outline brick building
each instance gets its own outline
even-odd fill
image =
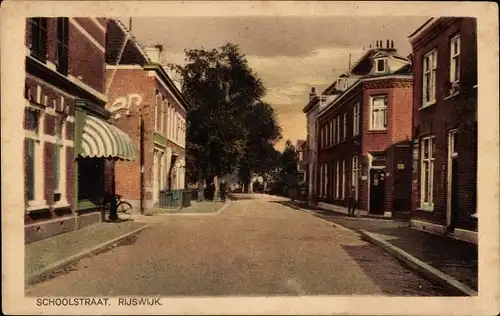
[[[348,73],[343,75],[322,93],[320,104],[320,111],[318,115],[318,138],[317,199],[320,206],[333,209],[335,204],[346,206],[351,186],[356,188],[357,207],[364,213],[398,216],[409,213],[411,196],[411,128],[412,74],[409,60],[398,55],[392,41],[388,41],[384,48],[383,41],[377,41],[376,48],[368,50],[355,64]]]
[[[104,89],[104,67],[106,19],[98,18],[48,18],[38,17],[26,19],[26,51],[25,108],[24,171],[26,208],[25,209],[25,243],[84,227],[101,221],[100,205],[105,194],[102,170],[105,158],[133,159],[134,149],[126,135],[115,127],[106,122],[110,113],[103,108],[107,100]]]
[[[117,193],[133,205],[136,210],[151,207],[159,203],[160,191],[168,189],[185,189],[185,154],[187,122],[187,105],[181,94],[160,63],[162,46],[142,47],[121,22],[110,18],[108,22],[106,67],[107,87],[109,102],[107,107],[114,115],[115,124],[131,135],[134,142],[141,152],[141,159],[131,162],[117,162],[115,168],[115,186]]]
[[[477,211],[476,206],[477,184],[477,27],[475,18],[444,17],[431,19],[409,36],[412,47],[413,69],[415,76],[413,98],[413,124],[414,156],[413,191],[411,225],[423,229],[444,234],[452,234],[459,238],[477,243]]]

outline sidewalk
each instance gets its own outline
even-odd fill
[[[344,214],[305,205],[304,203],[287,202],[290,206],[305,209],[322,219],[333,222],[349,229],[362,233],[364,237],[377,244],[383,247],[384,244],[396,251],[402,251],[430,266],[453,278],[476,291],[478,290],[478,249],[476,245],[445,236],[440,236],[417,230],[409,227],[408,221],[403,221],[369,218],[365,217],[357,218],[348,217]]]
[[[25,283],[30,284],[41,280],[57,270],[86,256],[113,245],[126,238],[137,233],[148,226],[144,224],[132,221],[125,221],[117,223],[105,222],[74,231],[58,235],[30,243],[25,246]]]

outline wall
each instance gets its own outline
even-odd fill
[[[140,113],[142,112],[144,123],[144,145],[145,153],[144,158],[145,176],[152,174],[152,167],[153,141],[152,136],[154,120],[151,112],[155,101],[154,96],[155,86],[154,79],[147,76],[147,73],[139,65],[134,69],[108,69],[106,72],[108,82],[113,76],[113,80],[108,94],[109,102],[106,108],[110,111],[117,114],[116,119],[112,121],[116,126],[129,135],[138,150],[140,150]],[[140,172],[141,168],[139,159],[135,161],[118,161],[115,165],[115,177],[116,181],[115,188],[117,194],[123,195],[123,200],[136,201],[140,201]],[[149,184],[150,180],[150,176],[146,176],[145,182]]]
[[[477,230],[477,219],[470,215],[476,212],[477,167],[477,89],[473,87],[477,85],[477,39],[476,20],[472,18],[448,18],[440,20],[412,44],[413,48],[414,63],[413,68],[416,78],[414,85],[413,102],[413,138],[418,139],[427,134],[434,134],[436,148],[435,157],[433,198],[434,196],[434,211],[419,211],[420,201],[420,169],[414,175],[414,192],[412,202],[412,218],[427,221],[441,225],[446,225],[446,219],[448,188],[448,130],[455,128],[459,128],[458,141],[458,194],[459,198],[457,227],[469,230]],[[422,78],[423,56],[436,47],[438,51],[438,66],[436,76],[436,104],[420,109],[422,102]],[[460,91],[458,95],[448,98],[445,93],[445,83],[449,80],[450,56],[449,39],[459,32],[461,37],[460,78]]]

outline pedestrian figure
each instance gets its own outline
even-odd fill
[[[351,188],[349,196],[348,215],[350,217],[354,217],[355,212],[356,200],[356,188],[355,186],[351,186]]]
[[[221,201],[224,202],[225,202],[227,189],[227,184],[223,179],[220,183],[219,188]]]

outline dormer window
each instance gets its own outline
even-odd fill
[[[345,90],[347,87],[347,80],[345,79],[338,79],[337,82],[337,89],[341,91]]]
[[[387,59],[376,59],[375,62],[375,68],[376,66],[375,72],[377,73],[381,73],[385,72],[386,60]]]

